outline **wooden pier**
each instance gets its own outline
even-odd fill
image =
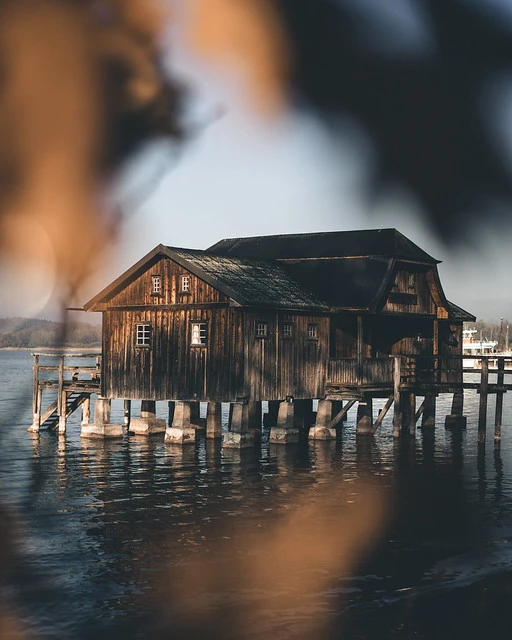
[[[271,429],[270,442],[278,444],[297,442],[299,430],[307,429],[310,440],[334,439],[349,410],[357,404],[357,435],[374,435],[393,406],[393,435],[398,438],[403,434],[414,435],[420,419],[422,428],[435,426],[436,400],[440,394],[453,394],[451,413],[444,418],[446,428],[464,428],[468,424],[464,412],[464,391],[476,390],[480,397],[478,428],[478,443],[483,444],[486,438],[488,401],[491,394],[496,396],[494,427],[495,444],[500,444],[503,412],[503,395],[512,389],[512,382],[505,382],[505,376],[512,375],[512,356],[482,356],[481,370],[463,369],[463,360],[469,356],[442,358],[435,356],[406,356],[374,359],[331,359],[328,363],[325,397],[320,398],[316,415],[312,411],[312,400],[296,400],[290,396],[279,401],[271,400],[265,422]],[[51,353],[34,353],[33,422],[28,431],[38,432],[42,427],[65,434],[67,418],[78,409],[82,410],[82,437],[108,437],[123,435],[122,425],[110,425],[110,399],[101,396],[101,356],[97,353]],[[156,401],[142,400],[140,417],[131,418],[131,399],[124,399],[124,428],[138,434],[166,433],[166,440],[183,444],[195,441],[195,429],[205,426],[199,418],[199,402],[169,401],[169,425],[156,417]],[[262,428],[261,402],[250,402],[242,398],[231,404],[229,432],[224,439],[228,448],[231,441],[253,443],[252,434]],[[209,401],[206,421],[207,437],[222,438],[220,403]],[[374,398],[386,398],[385,404],[375,417],[373,410]],[[466,381],[464,375],[480,373],[479,381]],[[91,425],[91,397],[97,395],[93,420]],[[70,359],[84,361],[78,365],[69,363]],[[496,362],[497,368],[489,368],[489,361]],[[489,377],[494,374],[497,380],[490,382]],[[175,438],[177,432],[188,437]],[[41,364],[49,359],[52,364]],[[422,398],[418,407],[417,398]]]
[[[32,354],[34,358],[33,373],[33,401],[32,405],[33,421],[29,431],[37,432],[42,428],[57,430],[61,433],[66,432],[66,419],[81,406],[83,421],[89,423],[91,395],[100,393],[101,354],[97,353],[71,353],[42,352]],[[53,400],[44,408],[44,402],[47,394],[43,395],[44,392],[52,392]],[[77,366],[68,364],[69,359],[79,359],[85,362]],[[41,364],[42,359],[46,360],[50,359],[53,364]]]

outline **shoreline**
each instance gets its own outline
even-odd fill
[[[34,346],[28,347],[0,347],[0,351],[25,351],[29,352],[38,351],[55,351],[55,353],[67,352],[71,353],[84,351],[101,353],[101,346],[88,346],[84,346],[62,347]]]

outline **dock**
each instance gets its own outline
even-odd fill
[[[452,356],[448,358],[406,355],[375,359],[357,358],[331,359],[328,363],[324,398],[318,398],[318,411],[313,413],[312,400],[296,400],[292,397],[268,401],[269,411],[264,417],[261,413],[261,402],[248,402],[242,398],[231,404],[229,430],[249,428],[253,431],[261,430],[262,418],[271,429],[271,442],[287,444],[287,435],[301,429],[308,429],[310,439],[330,439],[335,437],[350,409],[357,405],[357,435],[375,435],[389,411],[393,408],[393,436],[398,437],[405,433],[414,436],[417,427],[434,427],[436,418],[436,400],[440,394],[453,394],[452,411],[445,418],[446,428],[465,428],[468,422],[464,414],[464,391],[476,390],[480,398],[478,429],[478,443],[486,442],[488,396],[495,396],[494,440],[498,447],[501,439],[504,394],[512,390],[512,379],[506,383],[506,376],[512,376],[512,356],[481,356],[481,369],[473,370],[463,368],[463,360],[473,356]],[[110,425],[110,399],[101,396],[101,353],[33,352],[33,422],[28,431],[36,433],[45,428],[64,435],[67,419],[81,408],[82,437],[120,436],[127,432],[147,434],[166,432],[180,421],[190,430],[207,427],[207,437],[220,438],[222,434],[220,419],[220,403],[209,402],[206,423],[199,419],[199,402],[169,401],[169,425],[156,417],[156,400],[142,400],[140,417],[131,418],[131,399],[124,399],[124,425]],[[373,403],[374,398],[385,398],[386,402],[378,414],[374,416]],[[91,398],[96,395],[94,419],[91,425]],[[467,374],[479,374],[479,381],[467,380]],[[495,381],[489,382],[490,375],[496,375]]]

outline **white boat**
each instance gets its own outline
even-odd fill
[[[475,358],[463,358],[463,369],[481,369],[481,359],[477,356],[492,356],[492,359],[489,359],[489,368],[497,368],[497,359],[501,356],[511,356],[510,352],[498,353],[496,349],[498,342],[494,340],[485,340],[481,334],[479,340],[475,340],[476,329],[463,329],[463,356],[475,356]],[[509,368],[510,362],[505,363],[506,368]]]

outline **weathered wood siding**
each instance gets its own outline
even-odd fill
[[[288,394],[298,398],[322,397],[325,386],[325,370],[328,353],[328,318],[273,312],[249,312],[230,307],[189,307],[184,308],[111,310],[104,313],[103,328],[102,393],[111,398],[169,400],[234,401],[240,397],[255,400],[284,399]],[[191,326],[193,322],[207,323],[207,344],[203,346],[191,346]],[[140,323],[151,326],[150,346],[136,346],[137,327]],[[267,334],[263,339],[256,336],[256,324],[266,322]],[[292,334],[289,338],[282,333],[285,323],[292,327]],[[316,328],[316,338],[308,335],[310,324]]]
[[[243,352],[242,315],[241,310],[227,307],[205,308],[190,307],[177,309],[113,310],[104,313],[103,328],[102,392],[106,397],[132,399],[230,401],[244,394],[243,375]],[[191,346],[191,322],[203,322],[207,324],[207,344],[203,346]],[[151,341],[149,346],[136,346],[136,324],[149,324],[151,328]]]
[[[391,289],[388,293],[383,309],[387,313],[414,314],[424,314],[435,315],[437,310],[425,272],[420,270],[407,269],[399,268],[395,274],[394,282]]]
[[[151,307],[163,305],[209,303],[227,302],[228,298],[213,287],[201,280],[169,258],[162,257],[137,278],[111,299],[108,304],[108,308],[134,306],[147,306]],[[153,294],[153,276],[161,276],[161,294]],[[181,276],[189,276],[190,291],[184,293],[181,289]]]
[[[316,398],[324,396],[326,365],[329,347],[329,320],[325,317],[270,311],[247,311],[245,315],[245,395],[252,400],[278,400],[290,395],[298,399]],[[267,323],[267,337],[257,337],[257,327],[258,323]],[[315,325],[317,334],[316,338],[308,336],[308,325]],[[292,336],[285,336],[285,325],[292,325]]]

